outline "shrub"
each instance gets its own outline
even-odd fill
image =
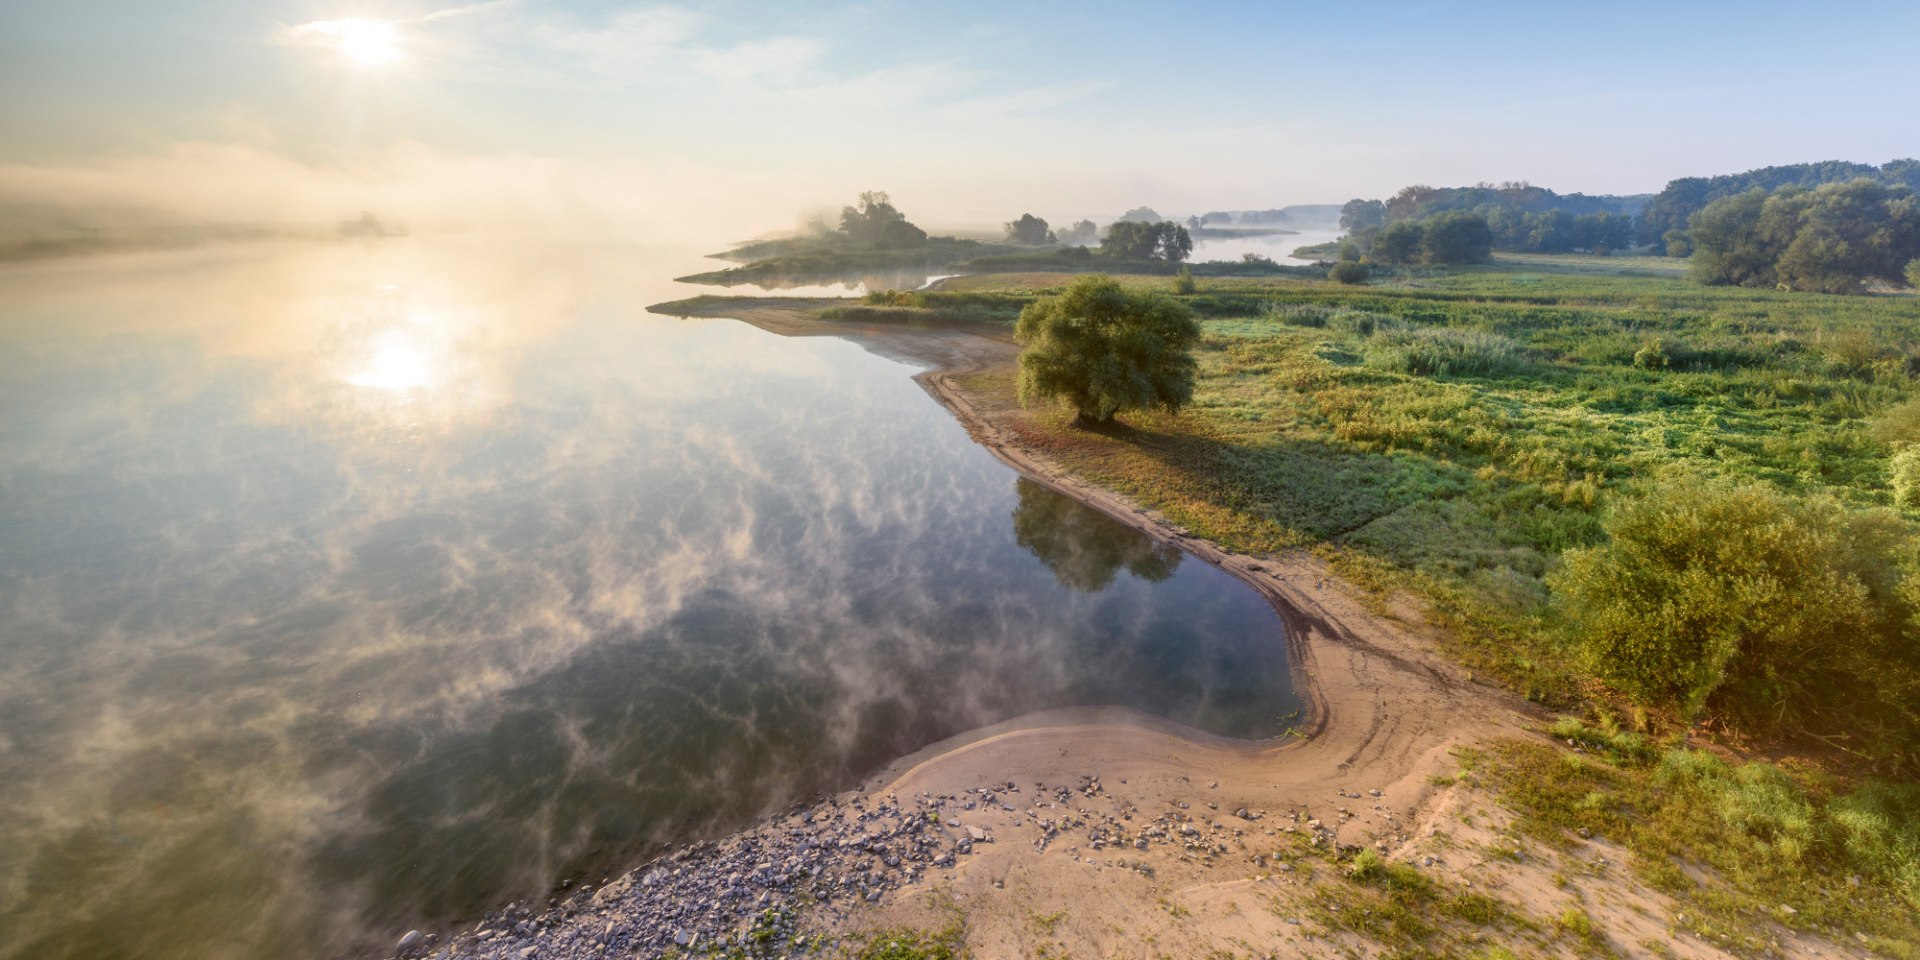
[[[1920,443],[1920,400],[1911,400],[1885,409],[1872,421],[1871,430],[1875,438],[1897,448],[1905,444]]]
[[[1636,367],[1649,370],[1666,370],[1671,364],[1671,358],[1667,352],[1663,339],[1654,338],[1639,349],[1633,356],[1633,362]]]
[[[1904,269],[1904,276],[1909,286],[1920,289],[1920,257],[1908,262]]]
[[[1173,281],[1173,292],[1177,295],[1192,295],[1197,293],[1197,284],[1190,268],[1183,265]]]
[[[1363,283],[1371,277],[1371,270],[1365,263],[1352,260],[1343,260],[1334,264],[1328,271],[1329,278],[1340,283],[1352,285]]]
[[[1349,309],[1342,309],[1334,312],[1325,319],[1325,325],[1330,329],[1363,339],[1373,336],[1376,332],[1408,329],[1404,322],[1393,316]]]
[[[1851,793],[1835,798],[1826,809],[1839,844],[1852,861],[1864,870],[1889,878],[1916,909],[1920,909],[1920,784],[1868,780]]]
[[[1897,764],[1920,729],[1920,646],[1912,642],[1913,612],[1900,579],[1900,561],[1914,549],[1913,528],[1886,512],[1850,512],[1829,499],[1797,500],[1763,485],[1737,486],[1695,479],[1667,484],[1619,508],[1605,523],[1608,544],[1571,551],[1547,582],[1559,599],[1585,668],[1643,706],[1695,717],[1709,706],[1750,728],[1768,730],[1805,726],[1856,737]]]
[[[1896,505],[1909,508],[1920,508],[1920,443],[1904,447],[1892,457],[1889,467],[1889,477]]]
[[[1441,327],[1437,328],[1378,329],[1364,348],[1367,365],[1380,369],[1419,375],[1490,376],[1507,373],[1524,366],[1524,352],[1518,344],[1499,335],[1478,331]]]

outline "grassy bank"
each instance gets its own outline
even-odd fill
[[[1205,281],[1187,298],[1205,328],[1193,405],[1180,416],[1137,415],[1107,430],[1077,429],[1065,411],[1032,408],[1022,416],[1023,438],[1083,478],[1124,493],[1200,536],[1247,553],[1309,548],[1359,584],[1423,596],[1444,626],[1450,655],[1556,707],[1615,716],[1623,698],[1577,639],[1591,610],[1566,608],[1566,559],[1575,550],[1602,557],[1636,522],[1712,511],[1717,500],[1761,505],[1765,528],[1732,547],[1736,563],[1774,550],[1739,573],[1735,592],[1760,598],[1761,608],[1676,611],[1706,622],[1778,618],[1783,633],[1766,660],[1726,668],[1721,693],[1697,712],[1641,714],[1601,732],[1570,722],[1552,732],[1575,749],[1507,743],[1486,759],[1488,782],[1540,840],[1601,832],[1627,845],[1637,877],[1688,906],[1687,928],[1743,954],[1769,949],[1748,933],[1771,922],[1828,936],[1863,936],[1877,951],[1920,956],[1920,804],[1910,732],[1916,659],[1911,549],[1920,502],[1900,485],[1900,454],[1920,441],[1920,302],[1910,296],[1846,297],[1696,286],[1639,259],[1523,257],[1452,274],[1400,278],[1361,287],[1242,278]],[[1064,284],[1066,277],[965,277],[952,288],[1032,296]],[[1732,748],[1775,759],[1743,764],[1681,745],[1693,731]],[[967,389],[1009,401],[1016,390],[1012,370],[974,375]],[[1794,581],[1796,562],[1818,577],[1854,564],[1862,580]],[[1797,557],[1811,525],[1835,531],[1815,558]],[[1776,687],[1782,721],[1770,725],[1751,708]],[[1873,650],[1867,662],[1821,674],[1855,650]],[[1122,282],[1166,290],[1160,278],[1129,277]],[[1884,653],[1861,632],[1884,629]]]
[[[1430,598],[1457,629],[1459,655],[1546,699],[1570,702],[1580,680],[1550,624],[1546,578],[1565,550],[1599,543],[1607,505],[1679,474],[1764,482],[1799,495],[1829,495],[1852,507],[1891,507],[1889,423],[1920,393],[1920,305],[1911,298],[1844,298],[1696,286],[1658,276],[1544,271],[1511,260],[1488,269],[1350,288],[1326,283],[1237,278],[1204,282],[1188,301],[1206,319],[1194,405],[1180,417],[1139,416],[1105,434],[1069,429],[1065,413],[1038,409],[1029,415],[1033,438],[1074,469],[1166,513],[1198,534],[1250,553],[1305,546],[1322,551],[1360,581],[1409,587]],[[1031,295],[1062,283],[1062,278],[1031,275],[963,278],[954,289]],[[1010,373],[982,376],[974,388],[1007,395],[1014,389]],[[1153,278],[1127,278],[1128,283],[1165,286]]]

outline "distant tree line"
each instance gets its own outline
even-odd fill
[[[1638,217],[1637,228],[1639,242],[1664,248],[1670,256],[1686,256],[1690,252],[1685,238],[1690,218],[1715,200],[1741,194],[1757,188],[1769,192],[1786,187],[1814,188],[1831,183],[1841,183],[1863,178],[1920,191],[1920,160],[1898,159],[1879,166],[1841,161],[1829,161],[1767,167],[1735,174],[1707,177],[1675,178],[1648,201]]]
[[[1375,262],[1393,265],[1444,265],[1481,263],[1489,261],[1494,247],[1492,230],[1482,214],[1459,211],[1449,211],[1422,218],[1395,221],[1371,233],[1366,248],[1367,257]],[[1343,259],[1349,259],[1347,251],[1343,249]]]
[[[1632,211],[1641,198],[1558,193],[1522,181],[1457,188],[1436,188],[1424,185],[1407,186],[1388,199],[1354,199],[1341,208],[1340,225],[1350,239],[1364,247],[1372,245],[1373,234],[1400,223],[1421,223],[1446,214],[1465,214],[1477,217],[1488,227],[1493,249],[1512,252],[1570,252],[1578,250],[1605,252],[1632,247],[1635,235]],[[1410,248],[1404,230],[1389,247],[1396,254]],[[1445,229],[1460,230],[1463,222],[1456,221]],[[1475,262],[1443,260],[1429,262]]]
[[[1688,219],[1687,241],[1691,248],[1690,273],[1707,284],[1770,287],[1829,293],[1859,293],[1870,280],[1899,285],[1920,269],[1920,205],[1910,187],[1862,178],[1808,189],[1794,184],[1771,191],[1758,187],[1714,200]]]

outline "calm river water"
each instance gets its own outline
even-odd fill
[[[692,293],[664,279],[704,265],[686,252],[400,240],[124,256],[0,267],[0,901],[0,958],[309,958],[386,945],[408,926],[435,926],[745,821],[774,806],[844,787],[898,755],[979,726],[1062,705],[1124,705],[1231,737],[1274,737],[1296,709],[1280,620],[1256,593],[1229,577],[1025,481],[995,461],[910,379],[914,369],[835,339],[784,339],[737,322],[648,316],[646,304]]]

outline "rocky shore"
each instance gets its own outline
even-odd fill
[[[1147,811],[1109,792],[1097,776],[1085,775],[1071,786],[1003,782],[943,795],[871,796],[854,792],[781,816],[726,839],[687,846],[598,885],[577,887],[539,911],[513,904],[446,938],[409,931],[393,956],[437,960],[558,960],[616,957],[653,958],[708,954],[772,958],[796,956],[839,945],[837,938],[853,911],[880,903],[929,878],[954,879],[954,871],[986,844],[1014,842],[1082,864],[1155,876],[1155,861],[1165,858],[1200,866],[1225,865],[1278,872],[1291,870],[1259,835],[1293,834],[1292,841],[1330,849],[1338,845],[1338,827],[1359,816],[1346,808],[1330,809],[1328,823],[1291,810],[1263,829],[1266,812],[1240,807],[1224,811],[1219,800],[1171,801],[1164,810]],[[1379,824],[1392,825],[1396,816],[1387,812]],[[1218,790],[1212,782],[1195,793]]]

